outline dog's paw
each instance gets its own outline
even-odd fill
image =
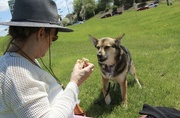
[[[126,109],[127,107],[127,102],[123,102],[125,103],[122,103],[122,107]]]
[[[109,94],[105,97],[105,101],[108,106],[111,102],[111,98]]]

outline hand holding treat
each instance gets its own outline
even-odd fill
[[[78,60],[78,63],[80,63],[79,68],[80,69],[81,69],[88,66],[88,62],[90,61],[86,58],[82,58],[82,60]]]
[[[94,69],[94,65],[92,63],[91,64],[87,58],[82,58],[82,60],[80,60],[78,59],[73,69],[73,72],[72,72],[70,80],[75,83],[79,86],[88,78],[93,71]]]

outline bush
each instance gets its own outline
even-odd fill
[[[63,18],[62,20],[62,24],[63,26],[67,26],[70,22],[71,21],[67,18]]]

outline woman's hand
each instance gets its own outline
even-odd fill
[[[91,63],[87,62],[88,61],[83,59],[81,60],[77,60],[76,64],[75,65],[71,74],[71,76],[70,81],[75,83],[79,86],[88,78],[93,71],[94,69],[94,65]],[[85,60],[86,62],[84,62]]]

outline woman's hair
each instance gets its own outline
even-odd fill
[[[24,41],[25,40],[31,35],[36,32],[41,28],[39,27],[24,27],[14,26],[10,26],[9,29],[9,35],[10,35],[12,40],[20,40]],[[45,32],[49,32],[51,29],[49,28],[45,28]]]
[[[24,41],[26,39],[31,35],[40,29],[41,28],[31,27],[22,27],[14,26],[10,26],[9,29],[9,35],[10,35],[12,40],[20,40]]]
[[[36,32],[41,28],[39,27],[24,27],[14,26],[10,26],[9,29],[10,40],[6,48],[5,52],[8,50],[12,42],[16,41],[24,43],[22,42],[26,42],[26,41],[30,35],[31,35]],[[45,28],[45,32],[50,32],[51,29],[49,28]]]

